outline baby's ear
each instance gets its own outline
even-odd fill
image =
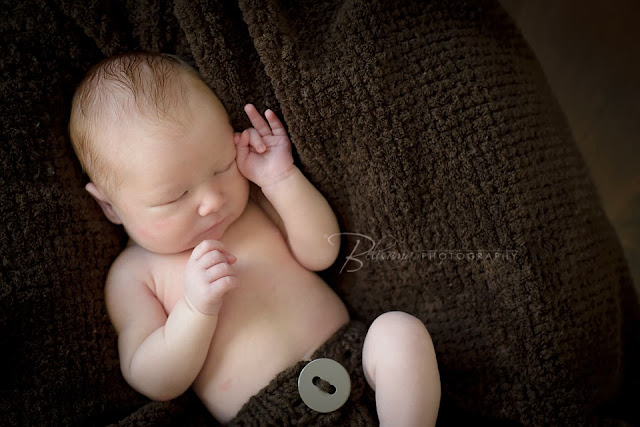
[[[109,200],[97,187],[93,182],[89,182],[85,187],[85,188],[97,202],[103,211],[105,215],[112,223],[117,224],[122,224],[122,222]]]

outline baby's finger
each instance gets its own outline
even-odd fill
[[[224,251],[224,246],[221,241],[215,240],[204,240],[196,246],[192,252],[191,259],[195,261],[199,260],[202,256],[214,250]]]
[[[248,148],[250,144],[251,135],[248,129],[245,129],[243,132],[239,133],[238,141],[237,145],[237,149],[241,149]]]
[[[253,128],[248,128],[250,129],[245,130],[245,132],[249,131],[248,132],[250,136],[250,144],[258,153],[262,153],[267,150],[265,149],[267,148],[264,143],[260,134],[257,130]]]
[[[206,276],[208,281],[213,282],[227,276],[235,277],[235,269],[230,265],[226,263],[219,263],[208,268],[206,272]]]
[[[227,255],[225,252],[214,250],[203,255],[197,262],[200,268],[207,269],[215,265],[227,262]]]
[[[236,276],[227,275],[218,279],[210,281],[214,284],[210,287],[210,292],[215,295],[218,295],[218,298],[223,295],[230,290],[238,287],[239,282]]]
[[[273,135],[280,136],[286,136],[287,134],[285,129],[282,123],[277,116],[272,110],[269,109],[265,111],[265,116],[269,123]]]
[[[249,154],[249,142],[250,138],[249,133],[245,131],[239,135],[238,140],[236,147],[236,161],[239,166],[242,165]]]
[[[241,133],[239,132],[234,132],[233,137],[234,145],[238,145],[240,143]]]
[[[269,125],[262,116],[252,104],[247,104],[244,109],[251,122],[253,126],[258,132],[261,136],[265,136],[272,135],[272,131]]]

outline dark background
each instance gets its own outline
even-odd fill
[[[618,0],[607,2],[592,0],[564,0],[555,2],[531,0],[499,0],[518,25],[540,61],[550,84],[566,115],[577,143],[588,165],[603,202],[606,213],[617,231],[631,269],[636,289],[640,289],[640,2],[636,0]]]

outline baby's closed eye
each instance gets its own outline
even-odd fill
[[[167,198],[167,201],[162,202],[155,205],[156,206],[164,206],[172,204],[177,202],[185,198],[185,197],[188,193],[188,190],[186,190],[179,194],[181,195],[176,195]]]

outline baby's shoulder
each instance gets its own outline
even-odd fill
[[[140,321],[144,322],[146,318],[154,313],[162,313],[155,291],[155,286],[152,269],[154,254],[136,245],[132,245],[124,249],[113,262],[107,276],[104,293],[107,311],[118,333],[130,327],[136,322]]]
[[[112,264],[109,271],[107,279],[107,286],[110,282],[119,281],[125,278],[128,280],[145,281],[144,279],[151,276],[154,260],[157,255],[137,245],[130,245],[125,248],[117,257]]]

